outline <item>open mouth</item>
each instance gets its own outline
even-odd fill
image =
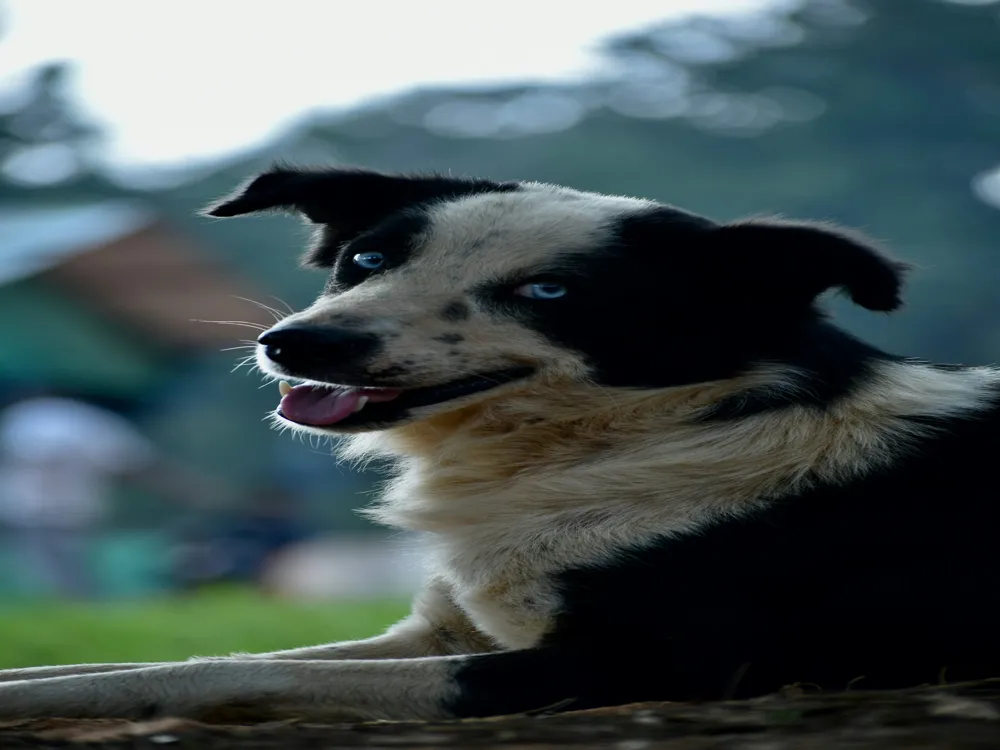
[[[301,425],[316,427],[351,427],[384,425],[404,419],[412,409],[444,403],[462,397],[490,390],[499,386],[524,378],[533,373],[533,368],[524,366],[463,378],[440,385],[408,389],[398,388],[376,388],[330,385],[304,385],[292,386],[284,382],[279,385],[282,395],[277,414],[285,419]]]

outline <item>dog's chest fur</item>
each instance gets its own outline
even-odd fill
[[[589,416],[563,421],[557,403],[548,421],[532,424],[509,403],[505,414],[474,412],[449,417],[447,421],[355,438],[344,451],[347,455],[389,454],[400,462],[398,474],[371,515],[388,525],[426,534],[431,573],[448,584],[453,598],[481,631],[506,648],[529,648],[550,631],[562,604],[558,586],[558,574],[577,568],[599,566],[710,524],[764,509],[774,497],[786,497],[824,483],[843,484],[888,464],[927,432],[906,419],[912,415],[959,415],[982,407],[988,392],[983,386],[998,379],[995,371],[942,372],[914,364],[886,364],[849,398],[824,410],[796,406],[731,422],[702,422],[693,418],[704,405],[764,378],[774,385],[775,374],[749,376],[745,382],[677,389],[654,397],[639,394],[633,399],[618,394],[612,408],[598,402]],[[579,394],[566,394],[567,409],[579,409]]]

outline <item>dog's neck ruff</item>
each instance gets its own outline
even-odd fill
[[[870,375],[846,396],[824,409],[793,405],[731,421],[703,422],[696,417],[722,398],[764,384],[775,390],[796,388],[794,372],[761,371],[737,380],[658,391],[616,392],[593,393],[594,410],[572,419],[573,409],[579,409],[579,394],[554,395],[543,410],[530,394],[479,410],[446,416],[427,423],[349,438],[341,452],[349,459],[389,455],[398,462],[397,475],[369,515],[388,526],[446,536],[472,534],[497,542],[513,528],[530,524],[542,534],[586,533],[626,512],[631,530],[670,535],[716,516],[749,512],[763,503],[818,483],[843,484],[893,462],[918,440],[934,432],[933,420],[964,416],[988,406],[996,396],[1000,371],[989,368],[946,370],[919,363],[888,361],[874,364]],[[544,422],[527,423],[527,414],[551,414]]]

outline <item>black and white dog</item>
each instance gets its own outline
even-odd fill
[[[306,263],[329,272],[328,285],[313,305],[282,320],[259,338],[259,367],[282,383],[276,422],[319,435],[340,436],[345,458],[394,458],[398,474],[371,515],[388,525],[423,533],[429,577],[408,618],[372,639],[288,651],[166,664],[77,665],[1,672],[0,716],[144,716],[167,714],[213,718],[440,719],[651,701],[756,696],[799,682],[830,690],[891,688],[1000,675],[1000,585],[997,574],[1000,498],[992,463],[1000,460],[1000,370],[946,366],[886,354],[838,329],[819,308],[819,295],[836,288],[870,311],[897,309],[905,267],[854,233],[817,224],[762,220],[723,224],[657,202],[593,194],[545,184],[382,174],[370,171],[275,169],[207,210],[209,216],[227,217],[278,209],[300,213],[318,227]]]

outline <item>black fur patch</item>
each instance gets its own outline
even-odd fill
[[[445,344],[456,344],[464,341],[464,336],[457,333],[448,333],[437,336],[435,336],[433,340]]]
[[[417,250],[420,239],[427,229],[428,219],[423,211],[410,209],[388,217],[372,228],[362,233],[345,245],[341,243],[336,232],[327,227],[322,230],[320,240],[311,252],[311,264],[320,267],[334,267],[328,284],[328,290],[335,292],[345,290],[373,276],[385,273],[406,263]],[[373,252],[381,253],[385,258],[385,264],[377,269],[372,270],[361,267],[354,260],[355,256]]]
[[[460,322],[469,318],[470,312],[468,305],[464,302],[456,300],[446,305],[440,312],[440,317],[444,320],[450,322]]]
[[[845,285],[857,300],[881,310],[898,302],[902,266],[852,237],[817,226],[759,223],[728,227],[668,206],[620,219],[604,248],[567,260],[565,272],[546,275],[546,279],[567,286],[566,296],[549,300],[515,299],[505,290],[491,290],[491,301],[503,298],[503,306],[555,342],[583,353],[592,365],[595,380],[607,386],[656,388],[735,377],[760,363],[783,362],[801,366],[807,374],[822,369],[815,382],[804,382],[797,396],[807,402],[824,403],[844,393],[865,368],[865,357],[877,354],[826,323],[815,298],[830,286]],[[788,403],[789,394],[748,394],[743,403],[720,405],[720,413],[767,408],[773,403]],[[839,366],[830,363],[849,350]],[[839,369],[834,382],[822,380]]]
[[[727,421],[793,405],[803,405],[822,409],[847,396],[870,375],[873,363],[896,359],[870,346],[822,319],[809,326],[798,347],[787,351],[782,355],[773,357],[772,361],[793,366],[795,373],[793,381],[780,389],[760,389],[734,395],[717,403],[703,413],[702,418],[707,421]]]
[[[843,289],[853,302],[870,310],[887,312],[895,310],[902,305],[901,293],[904,276],[911,266],[893,258],[860,233],[824,224],[773,220],[755,220],[723,226],[713,233],[712,256],[720,270],[719,277],[732,283],[737,298],[746,298],[748,293],[757,304],[780,307],[810,304],[818,295],[831,288]]]
[[[376,383],[386,382],[392,379],[404,377],[410,373],[410,368],[402,365],[394,365],[371,372],[372,377]]]

